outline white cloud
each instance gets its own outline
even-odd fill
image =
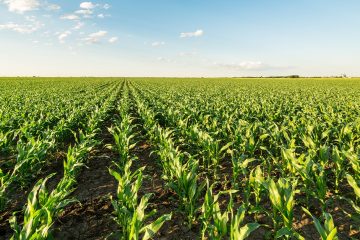
[[[269,66],[265,64],[260,61],[241,61],[243,62],[235,63],[214,63],[214,65],[225,68],[237,70],[259,70],[268,68]]]
[[[106,11],[108,9],[112,6],[108,4],[104,4],[103,7]]]
[[[78,21],[80,22],[76,22],[78,23],[73,27],[74,30],[78,30],[82,28],[85,24],[85,23]]]
[[[105,18],[105,15],[103,14],[98,14],[97,17],[100,18]]]
[[[74,12],[77,14],[89,15],[93,14],[93,11],[89,9],[81,9]]]
[[[167,63],[178,63],[174,60],[169,58],[163,57],[159,57],[158,56],[157,61]]]
[[[200,29],[198,30],[197,30],[194,32],[184,32],[180,34],[180,37],[183,38],[195,37],[199,37],[203,35],[204,33],[204,31]]]
[[[154,41],[151,45],[154,47],[157,47],[165,45],[165,42],[161,41],[162,42],[157,41],[155,43]]]
[[[20,13],[21,14],[28,11],[36,10],[40,6],[40,2],[37,0],[3,0],[2,2],[6,4],[8,6],[8,10],[12,12]]]
[[[110,43],[114,43],[118,41],[118,37],[112,37],[108,40]]]
[[[89,36],[83,39],[86,43],[91,44],[95,43],[99,43],[103,37],[104,38],[107,34],[107,31],[99,31],[94,33],[87,35]]]
[[[20,33],[32,33],[38,30],[42,27],[44,26],[44,24],[37,20],[35,16],[26,16],[25,18],[27,22],[23,24],[16,24],[18,23],[9,22],[5,24],[0,24],[0,30],[7,30],[14,31]]]
[[[177,55],[180,57],[190,57],[198,55],[198,53],[194,51],[192,52],[181,52]]]
[[[71,32],[70,31],[66,31],[64,32],[60,34],[59,33],[58,39],[60,43],[64,43],[66,38],[70,35],[71,35]]]
[[[49,4],[46,6],[46,10],[55,11],[62,9],[61,8],[59,5],[55,4]]]
[[[80,4],[80,8],[87,9],[92,9],[96,7],[96,5],[91,2],[83,2]]]
[[[77,14],[83,15],[81,16],[84,18],[92,18],[92,13],[93,15],[94,11],[90,9],[81,9],[74,12]]]
[[[0,26],[0,30],[9,30],[14,31],[20,33],[31,33],[38,30],[30,25],[26,25],[18,24],[12,22],[8,22],[10,23],[2,24]]]
[[[80,17],[74,14],[67,14],[62,16],[59,18],[66,20],[78,20],[79,18]]]

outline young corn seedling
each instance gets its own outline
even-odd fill
[[[9,174],[7,173],[5,173],[0,169],[0,204],[0,211],[3,211],[5,208],[8,202],[8,200],[6,194],[6,189],[7,191],[9,184],[10,186],[10,181],[8,180],[9,178]]]
[[[249,182],[246,179],[248,175],[248,167],[251,162],[256,161],[256,159],[252,158],[248,158],[244,155],[240,155],[240,156],[237,155],[236,150],[229,150],[230,156],[231,154],[232,168],[232,185],[234,189],[239,189],[240,176],[242,175],[244,178],[245,183]]]
[[[76,182],[76,177],[80,168],[84,165],[83,162],[87,154],[97,142],[91,138],[91,134],[86,137],[81,131],[78,139],[77,140],[77,145],[68,148],[67,158],[64,162],[64,175],[53,191],[49,194],[46,188],[46,183],[54,174],[49,175],[47,178],[39,180],[32,190],[28,197],[28,200],[24,215],[24,221],[22,225],[18,225],[15,214],[11,220],[11,226],[15,232],[12,239],[16,240],[21,239],[46,239],[51,238],[50,229],[53,223],[53,218],[59,214],[65,206],[75,201],[75,200],[67,197],[74,191],[74,186]]]
[[[208,133],[204,131],[200,130],[197,124],[196,124],[191,127],[189,132],[185,132],[189,137],[198,147],[202,149],[201,154],[203,157],[202,163],[205,169],[210,169],[215,179],[219,178],[218,177],[218,173],[220,161],[224,157],[225,153],[233,143],[231,141],[225,145],[221,147],[220,144],[220,140],[216,140]]]
[[[345,213],[357,222],[359,223],[359,227],[360,225],[360,207],[359,203],[360,199],[360,184],[358,184],[354,178],[349,174],[346,174],[346,177],[347,181],[354,191],[355,195],[355,201],[352,200],[348,198],[339,197],[346,200],[347,201],[348,201],[355,211],[355,213],[351,213],[345,212]]]
[[[349,151],[343,151],[343,153],[347,160],[349,161],[352,168],[355,174],[354,175],[356,179],[356,180],[360,180],[360,164],[359,157],[360,151],[359,149],[357,154],[355,151],[347,150]]]
[[[207,191],[204,200],[204,202],[201,209],[202,213],[200,218],[202,222],[202,239],[207,239],[207,237],[211,239],[220,239],[229,238],[232,240],[240,240],[244,239],[250,235],[250,233],[257,229],[261,225],[257,223],[249,223],[241,226],[244,220],[246,210],[243,206],[239,208],[235,215],[233,211],[234,206],[232,198],[232,194],[238,192],[235,190],[222,191],[215,195],[212,190],[213,186],[209,187],[209,183],[207,180]],[[230,200],[226,210],[223,212],[221,212],[219,200],[220,196],[225,194],[229,194]]]
[[[13,131],[8,131],[4,133],[5,132],[0,131],[0,153],[3,154],[8,154],[10,151],[11,139],[12,134],[13,136]]]
[[[326,199],[327,187],[325,171],[323,167],[318,164],[314,164],[312,173],[313,173],[315,185],[315,197],[320,201],[321,205],[323,211],[325,211],[327,202]]]
[[[257,213],[263,210],[260,205],[261,198],[261,194],[267,189],[264,188],[265,180],[264,175],[260,165],[259,165],[254,169],[250,172],[250,174],[249,183],[255,198],[255,205],[251,210],[251,212],[255,213],[255,220],[257,217]]]
[[[293,208],[294,210],[295,202],[294,197],[297,192],[295,188],[296,188],[297,182],[291,182],[281,177],[276,184],[271,178],[268,185],[269,195],[271,203],[273,207],[273,214],[274,228],[276,231],[275,238],[283,237],[288,238],[295,237],[299,239],[304,239],[293,229],[292,224],[294,215]],[[282,220],[280,220],[278,213],[280,213]],[[282,228],[280,230],[281,224]]]
[[[132,120],[129,115],[124,115],[119,124],[119,125],[114,127],[108,128],[108,130],[112,135],[114,139],[115,143],[115,145],[108,145],[107,147],[110,149],[116,149],[116,150],[119,155],[119,160],[116,162],[114,162],[118,169],[123,169],[126,163],[130,157],[130,150],[132,150],[136,145],[136,143],[132,143],[132,139],[136,136],[132,133],[134,126],[132,123]]]
[[[346,174],[346,177],[349,184],[353,189],[355,193],[357,200],[360,200],[360,188],[357,182],[350,174]]]
[[[11,172],[5,173],[0,169],[0,210],[3,210],[5,208],[7,201],[7,193],[9,189],[14,182],[19,183],[21,187],[25,186],[35,175],[39,173],[45,164],[45,158],[48,151],[51,148],[55,145],[54,141],[48,141],[31,138],[26,143],[20,141],[17,145],[17,149],[18,153],[15,166],[13,168]]]
[[[168,185],[178,196],[182,207],[187,215],[188,222],[188,226],[191,227],[192,223],[196,220],[196,214],[200,208],[198,205],[198,201],[205,186],[205,183],[199,184],[199,175],[197,171],[198,167],[198,162],[194,160],[190,157],[187,163],[183,164],[179,161],[175,162],[172,166],[174,174],[173,173],[174,178],[171,179]]]
[[[31,176],[35,175],[41,170],[44,165],[46,155],[49,149],[55,145],[54,141],[49,142],[49,141],[42,140],[33,138],[29,138],[27,142],[20,142],[17,147],[18,154],[17,158],[17,162],[10,176],[16,176],[16,181],[19,181],[23,186],[27,182],[28,178],[31,178]]]
[[[65,191],[63,191],[56,189],[49,194],[46,188],[46,182],[55,174],[52,174],[47,177],[38,181],[28,196],[27,205],[24,214],[24,220],[22,225],[19,225],[15,216],[15,215],[10,219],[10,223],[11,227],[14,231],[14,235],[11,239],[16,240],[39,239],[37,240],[47,239],[51,238],[50,228],[53,224],[53,216],[57,214],[66,206],[76,200],[70,199],[65,198],[73,191],[68,188],[61,189]]]
[[[345,171],[344,166],[345,162],[345,158],[344,158],[342,153],[339,151],[337,147],[335,147],[332,151],[332,158],[331,158],[335,165],[332,169],[335,175],[335,193],[338,193],[339,191],[339,186],[340,182],[342,179]]]
[[[123,174],[110,169],[109,170],[111,175],[113,175],[118,182],[117,196],[116,199],[110,198],[115,211],[116,217],[114,218],[120,228],[118,235],[119,239],[124,240],[135,240],[139,239],[140,235],[143,235],[142,239],[145,240],[152,238],[159,230],[164,223],[166,221],[171,219],[171,214],[167,214],[163,215],[153,222],[146,225],[147,219],[156,213],[156,210],[151,211],[150,213],[146,213],[146,210],[149,204],[148,202],[152,195],[153,194],[145,194],[139,201],[138,196],[138,192],[142,184],[143,174],[144,167],[139,169],[132,173],[130,169],[132,162],[130,159],[124,166]]]
[[[230,240],[243,240],[247,238],[251,233],[260,227],[260,224],[256,223],[248,223],[244,225],[242,224],[244,220],[246,212],[246,211],[245,207],[241,206],[237,211],[236,215],[233,214],[232,209],[231,212],[231,217],[230,236]]]
[[[226,236],[228,232],[229,213],[230,212],[226,211],[222,213],[220,209],[219,198],[222,194],[223,195],[229,192],[222,191],[215,195],[212,189],[213,185],[209,187],[209,183],[207,179],[207,190],[205,195],[204,202],[201,208],[202,213],[200,218],[202,221],[202,237],[204,240],[207,234],[210,239],[221,239]],[[231,191],[232,193],[237,192],[235,191]]]
[[[327,186],[325,172],[323,168],[320,164],[315,164],[311,157],[307,156],[306,158],[300,158],[303,159],[295,164],[293,164],[297,172],[300,176],[302,180],[303,188],[302,188],[305,193],[306,197],[306,201],[307,205],[311,204],[310,201],[310,196],[313,196],[320,201],[321,206],[324,211],[326,207],[326,200]]]
[[[337,233],[337,229],[334,224],[333,218],[332,217],[329,213],[323,212],[324,224],[322,225],[320,221],[314,216],[310,213],[310,211],[303,207],[302,206],[303,211],[312,217],[315,226],[322,240],[338,240]]]

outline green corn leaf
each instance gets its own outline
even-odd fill
[[[292,234],[292,230],[286,227],[284,227],[282,228],[276,232],[275,237],[276,238],[281,238],[285,236],[291,236]]]
[[[314,222],[316,228],[320,235],[322,239],[326,239],[326,235],[327,235],[325,230],[318,219],[311,214],[310,211],[303,207],[302,206],[303,211],[309,215],[310,216],[311,216]]]
[[[233,142],[230,142],[228,143],[221,148],[219,152],[221,153],[225,151],[231,146],[233,145]]]
[[[337,240],[338,239],[337,236],[337,228],[334,228],[328,235],[326,239],[327,240]]]
[[[152,223],[142,228],[140,232],[144,232],[143,240],[147,240],[153,237],[160,229],[165,222],[171,220],[172,214],[166,214],[160,217]]]
[[[358,186],[356,181],[355,180],[351,175],[347,174],[346,177],[348,182],[352,188],[353,188],[355,193],[358,198],[360,198],[360,187]]]
[[[232,238],[232,240],[243,240],[247,238],[251,233],[261,226],[260,224],[256,223],[249,223],[240,228]]]

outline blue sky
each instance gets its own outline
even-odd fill
[[[126,0],[107,1],[0,0],[0,76],[36,75],[45,76],[212,76],[247,76],[299,74],[304,76],[321,75],[331,76],[344,73],[353,76],[360,76],[360,1],[356,0],[218,0]]]

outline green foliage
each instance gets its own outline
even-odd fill
[[[207,180],[207,189],[204,200],[201,210],[202,213],[200,218],[202,222],[202,238],[205,239],[208,237],[211,239],[222,239],[228,237],[233,240],[241,240],[247,238],[250,234],[252,232],[259,228],[261,224],[255,223],[251,223],[243,224],[244,218],[245,218],[246,210],[243,206],[239,207],[236,213],[234,213],[234,205],[232,195],[238,191],[235,190],[221,191],[217,194],[213,194],[213,186],[209,187],[209,183]],[[222,212],[220,204],[220,197],[223,195],[229,195],[230,199],[229,203],[226,209]]]
[[[152,194],[146,194],[142,196],[139,203],[138,193],[142,183],[144,167],[139,169],[132,173],[130,169],[132,162],[130,159],[125,166],[122,174],[113,170],[109,169],[111,175],[114,176],[118,183],[117,194],[116,198],[111,200],[116,214],[115,220],[118,224],[120,228],[118,234],[120,239],[125,239],[129,240],[138,239],[141,234],[143,234],[143,239],[148,239],[154,236],[156,232],[160,229],[164,222],[171,219],[171,214],[164,214],[154,221],[152,223],[146,224],[147,220],[156,213],[156,210],[152,210],[149,214],[145,212]]]
[[[323,224],[305,208],[302,208],[304,212],[311,216],[314,222],[314,224],[322,240],[336,240],[338,239],[337,234],[337,229],[334,224],[334,222],[332,216],[328,213],[324,212],[323,214],[324,222]]]
[[[354,227],[359,225],[355,218],[359,215],[360,145],[360,90],[358,79],[224,79],[131,79],[127,80],[86,78],[82,79],[0,79],[0,210],[6,209],[10,193],[15,189],[28,187],[46,168],[54,153],[66,146],[68,150],[64,165],[64,175],[57,185],[55,192],[46,193],[45,180],[32,191],[32,202],[23,208],[34,206],[34,211],[39,213],[39,220],[29,224],[36,216],[29,211],[27,224],[17,223],[13,217],[12,224],[16,233],[28,232],[36,238],[51,236],[51,221],[61,212],[61,208],[44,213],[46,203],[39,196],[59,203],[68,199],[67,195],[76,185],[76,178],[86,164],[87,156],[100,142],[100,129],[105,120],[113,120],[109,131],[113,136],[114,144],[107,146],[119,156],[111,167],[113,176],[119,179],[136,174],[123,186],[136,186],[143,169],[131,173],[128,163],[137,160],[131,153],[136,150],[135,145],[137,132],[144,133],[156,157],[156,163],[161,167],[165,190],[172,193],[181,213],[186,215],[188,225],[197,224],[199,220],[215,238],[241,239],[259,225],[246,223],[245,212],[256,220],[263,217],[274,222],[273,226],[265,226],[267,236],[282,238],[302,238],[294,229],[294,209],[306,206],[311,209],[320,205],[323,215],[315,225],[323,238],[324,233],[334,239],[332,218],[326,212],[332,212],[337,200],[346,200],[353,208],[339,210],[346,212],[345,220]],[[126,207],[140,213],[127,216],[138,235],[146,239],[152,236],[170,216],[165,215],[149,225],[146,210],[149,205],[150,194],[143,198],[136,196],[133,202],[120,195],[112,201],[122,201]],[[209,186],[205,194],[205,177],[212,182],[221,182],[221,186],[209,197]],[[129,197],[140,189],[130,187]],[[230,188],[239,191],[224,194]],[[109,112],[117,112],[110,117]],[[55,198],[56,193],[63,197]],[[280,179],[276,183],[271,179]],[[200,207],[206,205],[206,211]],[[225,201],[213,200],[217,198]]]

